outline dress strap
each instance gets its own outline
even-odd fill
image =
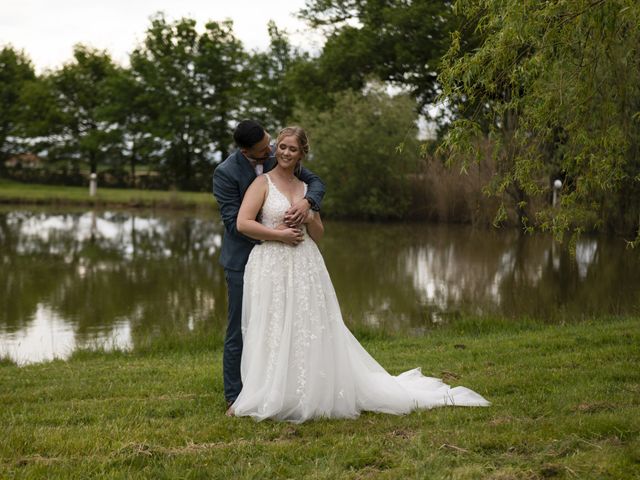
[[[279,191],[275,185],[270,177],[270,175],[266,173],[262,174],[267,178],[268,184],[268,195],[271,196],[273,191],[275,190],[279,192]]]

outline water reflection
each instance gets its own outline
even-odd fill
[[[83,335],[77,335],[73,324],[60,316],[55,310],[44,304],[38,304],[31,321],[25,328],[1,335],[3,354],[20,363],[44,361],[56,358],[65,358],[78,348],[116,348],[124,350],[131,348],[133,344],[131,336],[131,323],[125,319],[113,322],[108,329],[98,327],[92,333],[91,329]]]
[[[0,329],[1,353],[19,361],[65,357],[78,346],[131,347],[140,339],[196,327],[220,317],[218,310],[224,310],[224,285],[215,257],[221,241],[221,232],[217,223],[210,218],[198,218],[106,212],[53,213],[19,211],[0,213],[0,255],[3,272],[0,278]]]
[[[72,211],[0,210],[0,354],[24,363],[66,356],[79,347],[132,348],[154,336],[174,335],[187,330],[220,331],[225,325],[226,295],[223,272],[217,264],[223,229],[214,212],[198,215],[112,211]],[[639,313],[640,262],[637,252],[625,251],[621,240],[586,237],[579,242],[575,258],[545,236],[522,236],[512,231],[477,231],[464,227],[329,223],[321,247],[335,286],[347,324],[407,332],[421,331],[438,322],[453,321],[459,312],[494,313],[510,317],[533,316],[551,320],[605,313]]]
[[[526,236],[514,231],[481,231],[459,226],[399,225],[394,226],[339,224],[330,226],[322,247],[346,318],[353,323],[362,322],[402,331],[420,330],[433,323],[449,321],[460,313],[493,314],[510,317],[530,316],[554,321],[603,314],[636,314],[640,309],[640,259],[637,252],[625,250],[623,241],[618,239],[585,237],[579,241],[575,257],[547,236]]]

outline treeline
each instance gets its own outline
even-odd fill
[[[116,66],[106,53],[78,46],[71,61],[59,69],[36,76],[27,56],[6,46],[0,54],[0,153],[3,161],[22,152],[39,152],[50,166],[64,167],[68,173],[107,169],[132,185],[140,170],[149,173],[144,181],[166,187],[209,190],[212,168],[232,149],[231,130],[238,118],[258,118],[274,135],[283,124],[300,123],[310,131],[312,146],[311,167],[323,176],[329,188],[325,211],[335,216],[367,218],[424,218],[485,224],[514,223],[526,229],[552,230],[557,236],[594,229],[613,230],[632,238],[640,229],[640,6],[635,0],[574,0],[570,2],[540,2],[536,0],[387,0],[383,1],[309,0],[300,15],[327,37],[321,53],[313,56],[292,47],[286,35],[270,23],[271,46],[264,52],[247,52],[234,35],[230,22],[211,22],[198,31],[192,19],[170,22],[160,14],[153,18],[142,43],[132,52],[129,67]],[[416,120],[434,105],[440,105],[435,121],[437,139],[418,142]],[[563,182],[552,207],[553,181]],[[404,93],[389,96],[389,85]]]
[[[135,183],[137,169],[154,172],[158,186],[185,189],[201,189],[209,187],[213,165],[228,154],[232,141],[230,124],[245,116],[257,117],[271,128],[284,124],[292,114],[293,98],[281,85],[285,69],[299,58],[282,33],[272,24],[268,25],[272,43],[266,52],[247,52],[233,33],[231,22],[208,22],[202,32],[196,31],[196,21],[185,18],[171,23],[161,13],[152,19],[144,40],[130,55],[130,67],[115,65],[108,53],[79,45],[74,48],[73,59],[57,70],[36,76],[27,55],[6,46],[0,53],[2,107],[0,141],[3,167],[8,158],[22,152],[36,152],[45,159],[51,171],[65,170],[70,176],[86,169],[93,172],[107,168],[115,177],[127,174],[131,185]]]

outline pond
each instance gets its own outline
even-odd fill
[[[78,348],[132,348],[152,336],[173,335],[200,329],[204,332],[223,332],[226,319],[226,290],[223,271],[217,263],[224,229],[216,212],[198,213],[104,210],[62,210],[1,207],[0,212],[0,355],[21,363],[64,358]],[[515,230],[478,230],[465,226],[422,224],[379,224],[326,221],[326,234],[320,246],[340,301],[345,321],[350,328],[420,335],[442,323],[453,322],[463,314],[496,315],[517,320],[530,316],[552,322],[585,318],[596,315],[624,315],[640,313],[640,254],[626,249],[623,239],[587,236],[578,241],[575,257],[546,235],[521,235]]]

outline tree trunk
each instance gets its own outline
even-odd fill
[[[130,158],[130,167],[131,181],[131,185],[134,189],[136,186],[136,175],[135,168],[136,152],[135,143],[132,148],[132,150]]]
[[[97,173],[97,166],[96,155],[94,150],[89,151],[90,168],[90,172],[93,173]]]
[[[184,179],[184,183],[183,188],[188,189],[190,188],[191,179],[192,175],[192,164],[191,166],[192,158],[192,153],[189,145],[187,140],[184,145],[184,158],[185,162],[184,167],[185,168],[184,175],[185,173]]]

